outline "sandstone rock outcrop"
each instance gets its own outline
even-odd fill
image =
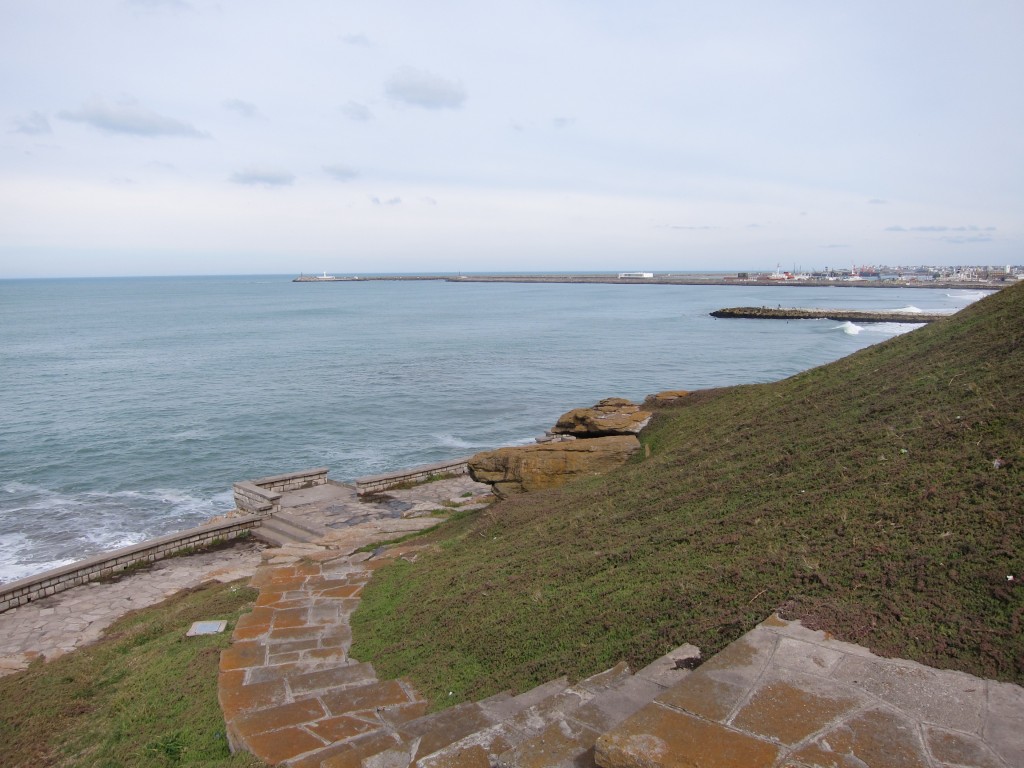
[[[624,398],[606,398],[593,407],[575,409],[561,416],[552,430],[552,434],[572,435],[578,438],[591,438],[615,435],[638,434],[652,417],[652,412],[641,410],[641,407]]]
[[[561,416],[555,427],[537,441],[538,445],[504,448],[477,454],[468,461],[469,471],[474,480],[492,485],[496,494],[502,496],[529,491],[558,487],[580,476],[601,474],[622,465],[641,445],[636,435],[650,420],[652,413],[624,398],[606,398],[591,408],[575,409]]]
[[[595,438],[504,448],[476,454],[468,462],[470,475],[475,481],[491,484],[496,494],[500,496],[557,487],[575,478],[604,473],[625,463],[633,453],[641,447],[636,435],[614,435]]]

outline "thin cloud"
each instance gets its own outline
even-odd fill
[[[466,99],[465,89],[460,82],[445,79],[426,71],[405,67],[396,72],[388,81],[385,88],[387,96],[396,101],[431,110],[460,108]]]
[[[159,11],[160,10],[183,11],[193,11],[194,9],[191,4],[182,0],[125,0],[125,5],[140,9]]]
[[[383,200],[375,196],[370,198],[371,202],[375,205],[382,206],[393,206],[401,204],[402,201],[400,197],[395,197]]]
[[[944,242],[952,244],[969,244],[993,242],[995,238],[985,235],[974,235],[976,236],[960,237],[945,237],[941,238]]]
[[[336,180],[341,181],[349,181],[358,177],[359,173],[358,171],[350,167],[342,165],[324,165],[323,171]]]
[[[820,246],[821,248],[828,249],[846,248],[849,247],[847,244],[829,244]]]
[[[245,118],[252,119],[259,117],[259,111],[255,104],[238,99],[227,99],[222,102],[224,108],[237,114]]]
[[[992,232],[998,229],[994,226],[980,227],[975,225],[957,226],[952,227],[940,225],[931,225],[908,227],[898,225],[887,227],[884,231],[891,232],[920,232],[933,233],[956,232]]]
[[[288,186],[294,183],[295,175],[285,171],[269,169],[250,168],[233,173],[230,178],[231,182],[243,185],[277,187]]]
[[[76,110],[65,110],[58,113],[58,117],[67,121],[83,123],[105,132],[150,137],[178,136],[196,138],[208,138],[208,134],[200,131],[190,124],[157,113],[140,105],[135,99],[128,99],[112,104],[100,99],[95,99],[84,104]]]
[[[39,111],[34,111],[22,118],[16,118],[14,121],[14,128],[12,132],[30,135],[43,135],[52,133],[52,129],[46,116]]]
[[[719,229],[718,227],[705,225],[700,226],[678,225],[668,225],[669,229],[677,230],[698,231]]]
[[[367,106],[357,102],[350,101],[340,108],[343,115],[354,121],[363,122],[368,121],[373,119],[373,115]]]
[[[874,198],[867,201],[868,204],[875,205],[883,205],[889,203],[885,199]]]
[[[364,34],[358,33],[356,34],[350,34],[342,36],[341,41],[347,45],[361,47],[371,47],[371,42]]]
[[[552,119],[552,124],[555,128],[560,129],[571,127],[575,122],[575,118],[565,117],[557,117]]]

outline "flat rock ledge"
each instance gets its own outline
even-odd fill
[[[571,435],[578,438],[592,438],[617,435],[637,434],[646,426],[652,416],[651,412],[642,410],[640,406],[624,398],[606,398],[590,408],[581,408],[572,410],[561,416],[551,431],[552,435]]]

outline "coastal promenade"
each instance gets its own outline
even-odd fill
[[[344,542],[336,537],[268,550],[251,584],[261,591],[255,609],[236,623],[232,646],[221,655],[220,698],[233,748],[249,750],[271,764],[302,768],[587,768],[702,768],[1018,768],[1024,765],[1024,688],[931,668],[909,661],[880,658],[863,648],[774,615],[705,662],[694,645],[680,646],[635,673],[622,663],[574,683],[561,677],[515,695],[508,692],[429,714],[428,702],[409,680],[380,680],[371,664],[352,658],[349,620],[374,570],[398,558],[414,563],[426,550],[413,542],[361,553],[351,551],[359,542],[377,541],[387,521],[365,519],[350,526]],[[336,504],[326,497],[336,492],[323,487],[284,494],[281,508],[327,521]],[[474,490],[453,493],[468,477],[423,485],[434,498],[456,503]]]
[[[878,655],[774,614],[709,660],[701,659],[698,647],[683,645],[635,672],[622,663],[576,682],[560,678],[519,694],[505,693],[430,714],[427,699],[409,681],[379,679],[371,664],[351,657],[350,617],[375,570],[398,558],[414,563],[427,549],[413,542],[361,552],[355,550],[437,523],[434,511],[484,506],[486,488],[463,476],[392,491],[373,500],[359,498],[352,487],[325,485],[283,493],[281,512],[322,535],[265,549],[250,541],[218,551],[170,559],[112,582],[80,586],[0,615],[0,653],[9,674],[41,655],[58,656],[95,639],[117,616],[211,578],[226,581],[248,575],[260,594],[252,611],[238,620],[220,662],[219,695],[232,748],[251,751],[269,764],[303,768],[552,768],[559,766],[618,768],[668,768],[681,765],[719,768],[1020,768],[1024,763],[1024,688]]]
[[[148,568],[103,581],[93,581],[0,613],[0,677],[26,668],[36,658],[53,659],[98,639],[106,628],[128,612],[157,604],[177,593],[209,581],[228,582],[252,576],[261,561],[262,545],[249,539],[222,549],[160,560]]]

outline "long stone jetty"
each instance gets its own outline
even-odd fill
[[[799,280],[777,280],[765,275],[746,278],[718,273],[687,273],[653,274],[649,277],[636,277],[592,273],[588,274],[526,274],[518,275],[462,274],[458,275],[438,274],[408,275],[404,274],[364,275],[345,277],[301,275],[293,279],[293,283],[348,283],[422,281],[440,281],[454,283],[521,283],[714,286],[766,287],[899,288],[995,290],[1005,287],[1011,282],[997,280],[979,281],[959,281],[913,277],[906,277],[850,281],[821,279]]]
[[[725,318],[764,319],[826,319],[844,322],[862,322],[929,323],[949,316],[948,314],[898,311],[883,311],[799,308],[737,307],[717,310],[710,313],[712,317]]]

